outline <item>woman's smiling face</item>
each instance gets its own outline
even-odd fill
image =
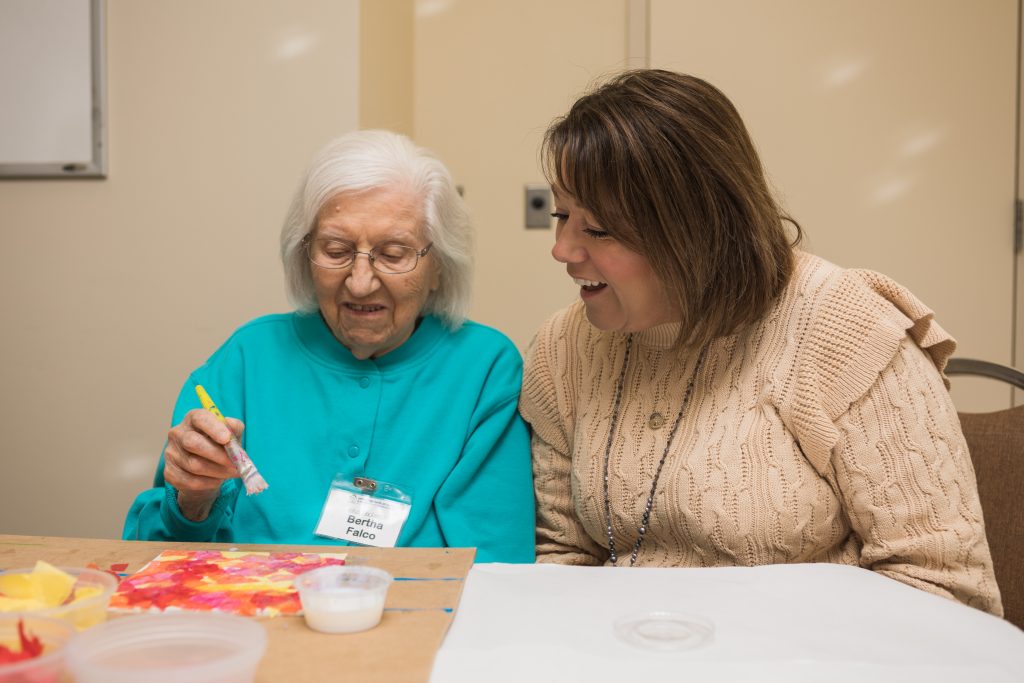
[[[311,263],[312,274],[320,312],[335,337],[359,359],[378,357],[398,347],[411,336],[428,298],[439,285],[439,267],[429,251],[412,271],[398,274],[381,273],[374,269],[366,255],[357,255],[352,265],[337,269],[323,268]],[[312,239],[329,239],[350,244],[360,253],[386,244],[400,244],[421,250],[428,244],[419,197],[406,189],[386,187],[366,191],[341,193],[328,200],[319,212]]]
[[[599,226],[590,212],[577,204],[574,197],[554,186],[556,241],[551,253],[557,261],[566,264],[568,273],[580,287],[580,295],[585,305],[588,319],[597,329],[634,332],[679,319],[665,294],[665,289],[644,256],[629,249]]]

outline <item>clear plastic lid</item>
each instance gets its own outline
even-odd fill
[[[613,626],[615,634],[619,639],[633,646],[649,650],[662,651],[676,651],[689,650],[710,644],[714,635],[714,625],[709,619],[695,615],[664,611],[652,611],[627,616],[617,619]]]

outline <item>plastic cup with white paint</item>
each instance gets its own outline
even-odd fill
[[[327,633],[350,633],[371,629],[380,622],[388,589],[393,579],[388,572],[375,567],[346,565],[342,566],[331,565],[300,574],[295,580],[307,626],[315,630]]]

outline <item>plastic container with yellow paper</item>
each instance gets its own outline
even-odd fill
[[[18,614],[14,615],[0,615],[0,683],[57,683],[66,680],[63,675],[66,647],[76,632],[68,622],[29,615]]]
[[[0,613],[24,613],[67,621],[80,631],[106,620],[109,601],[118,584],[117,580],[107,572],[86,568],[55,567],[45,562],[39,561],[34,568],[23,568],[0,571]]]

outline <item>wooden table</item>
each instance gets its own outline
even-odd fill
[[[346,552],[350,557],[387,570],[396,578],[411,579],[395,581],[390,588],[381,625],[367,632],[341,635],[322,634],[307,628],[302,617],[286,616],[260,619],[268,634],[268,647],[256,677],[257,682],[347,680],[366,682],[428,681],[435,655],[454,616],[475,551],[461,548],[409,548],[387,549],[360,547],[204,544],[0,535],[0,569],[31,566],[40,558],[54,565],[85,566],[92,562],[104,569],[115,563],[128,563],[128,573],[136,571],[165,549],[232,549],[257,551]]]

